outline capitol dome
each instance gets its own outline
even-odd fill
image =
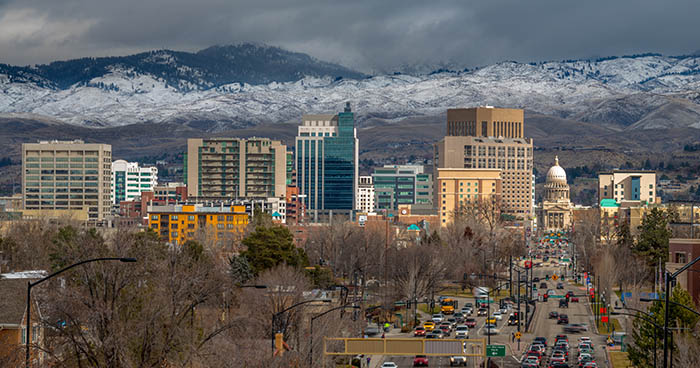
[[[546,183],[559,184],[566,185],[567,183],[566,174],[563,168],[559,165],[558,156],[555,156],[555,165],[550,168],[546,175]]]

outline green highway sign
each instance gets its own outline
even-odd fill
[[[563,295],[550,295],[549,298],[557,299],[560,298],[565,298],[565,296]]]
[[[564,258],[563,257],[562,262],[570,262],[570,259],[568,258]]]
[[[487,345],[486,348],[486,353],[487,357],[504,357],[506,354],[506,349],[505,345]]]
[[[493,299],[487,299],[489,300],[483,299],[478,299],[477,298],[476,303],[492,303],[494,302]]]

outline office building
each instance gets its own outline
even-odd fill
[[[319,216],[324,216],[332,211],[339,213],[350,213],[355,207],[355,195],[357,191],[359,144],[354,123],[354,115],[348,102],[344,111],[334,115],[304,115],[296,139],[296,156],[295,169],[297,176],[297,185],[300,190],[310,220],[315,222],[319,221]]]
[[[112,163],[111,146],[107,144],[88,143],[78,140],[72,141],[44,141],[22,144],[22,191],[25,210],[57,214],[72,211],[87,211],[88,223],[92,225],[100,224],[109,216],[111,208],[111,176]]]
[[[375,207],[378,210],[389,210],[394,211],[398,210],[399,205],[413,205],[417,208],[421,206],[428,208],[433,208],[433,178],[431,174],[426,174],[422,165],[385,165],[384,167],[375,169],[372,175],[376,200]]]
[[[112,203],[116,205],[123,201],[131,201],[140,196],[142,191],[152,191],[157,184],[158,178],[158,169],[155,167],[140,167],[137,162],[128,162],[124,160],[117,160],[112,163],[112,172],[111,193]]]
[[[447,136],[435,145],[434,158],[435,168],[442,168],[498,169],[502,170],[503,186],[501,204],[504,212],[522,219],[528,219],[533,215],[532,194],[533,144],[532,139],[520,138],[515,139],[497,138],[484,138],[465,136]]]
[[[634,170],[614,170],[612,171],[599,173],[598,184],[599,203],[605,199],[612,199],[618,204],[625,202],[637,202],[640,204],[653,204],[657,203],[656,188],[656,174],[654,171]]]
[[[455,211],[483,201],[494,200],[497,206],[501,195],[502,187],[501,169],[476,169],[454,168],[438,168],[436,182],[437,187],[435,191],[437,200],[436,205],[438,208],[441,226],[446,226],[454,220]]]
[[[700,258],[700,239],[680,238],[671,238],[669,241],[669,262],[666,263],[666,269],[672,273],[676,271],[699,256]],[[688,270],[679,274],[676,280],[677,284],[689,293],[695,305],[700,304],[700,263],[696,263]]]
[[[521,109],[516,109],[496,108],[487,106],[485,107],[448,109],[447,114],[447,136],[499,137],[502,138],[524,138],[524,111]]]
[[[375,189],[373,184],[373,180],[372,176],[360,176],[358,184],[358,191],[356,195],[356,208],[359,212],[370,213],[375,211]]]
[[[532,176],[533,172],[533,139],[524,138],[524,114],[522,109],[506,109],[487,106],[463,109],[447,109],[447,135],[434,146],[434,168],[444,168],[501,169],[502,186],[501,203],[503,212],[522,220],[530,220],[534,217]]]
[[[194,204],[190,205],[148,205],[148,227],[158,233],[163,240],[173,244],[182,244],[188,240],[194,240],[196,236],[210,237],[216,241],[223,241],[235,237],[243,232],[249,221],[249,217],[244,205],[218,205],[210,206],[202,204]]]
[[[188,147],[185,159],[184,173],[188,197],[195,200],[234,200],[240,198],[257,198],[280,197],[285,196],[287,177],[286,157],[287,153],[286,146],[279,141],[256,137],[244,139],[240,138],[226,138],[188,139]]]

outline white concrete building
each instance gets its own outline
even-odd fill
[[[358,191],[356,194],[356,209],[361,212],[370,213],[375,212],[375,191],[372,176],[359,176]]]
[[[117,205],[122,201],[129,201],[140,196],[142,191],[152,191],[157,184],[158,176],[158,169],[155,167],[140,167],[137,162],[128,162],[124,160],[116,160],[112,164],[111,199],[113,204]]]

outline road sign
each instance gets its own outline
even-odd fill
[[[506,352],[506,348],[505,345],[487,345],[486,350],[486,356],[489,357],[504,357]]]
[[[552,275],[552,280],[556,281],[558,278],[559,277],[555,274]]]
[[[565,298],[565,295],[552,295],[548,297],[550,298],[557,299],[561,298],[561,299]]]
[[[519,331],[515,333],[515,338],[519,340],[520,339],[522,335],[521,332],[520,333]]]

